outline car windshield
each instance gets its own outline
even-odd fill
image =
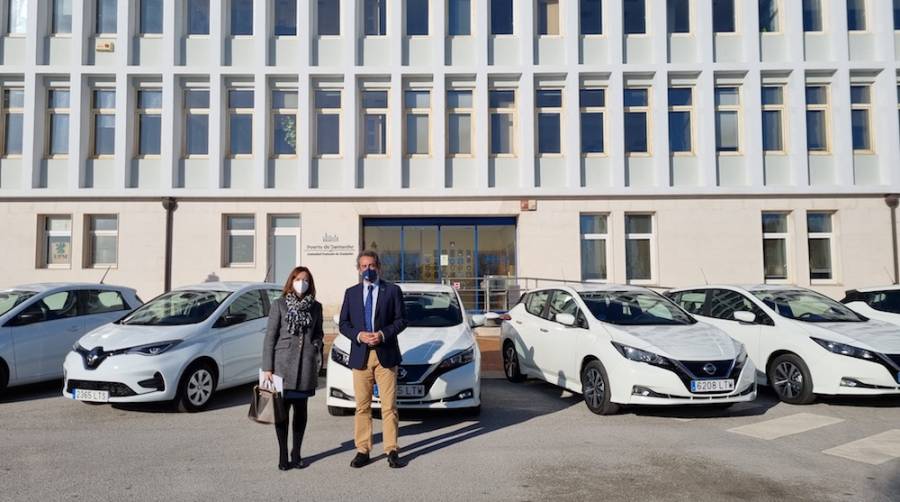
[[[37,294],[35,291],[13,290],[9,290],[7,291],[0,292],[0,315],[3,315],[29,298]]]
[[[456,295],[448,292],[404,292],[403,296],[406,312],[409,327],[447,327],[459,325],[463,322],[462,312]]]
[[[590,291],[579,293],[581,297],[594,317],[600,321],[620,325],[686,325],[698,322],[666,298],[651,292],[641,291]]]
[[[756,290],[750,292],[756,297],[783,317],[808,322],[861,322],[866,320],[844,305],[825,296],[811,291],[801,290]]]
[[[224,291],[208,291],[180,290],[164,294],[152,300],[121,320],[118,324],[131,325],[184,325],[200,323],[210,317],[217,308],[231,293]]]

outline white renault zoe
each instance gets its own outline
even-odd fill
[[[224,282],[182,287],[153,299],[124,318],[88,333],[78,341],[64,362],[65,381],[63,393],[68,398],[89,402],[130,403],[174,400],[181,411],[197,411],[205,407],[216,390],[257,381],[270,301],[281,295],[281,287],[274,284]]]
[[[537,378],[581,394],[591,412],[604,415],[616,413],[621,405],[654,405],[731,404],[755,399],[754,367],[742,345],[717,328],[698,321],[666,298],[648,289],[617,285],[576,285],[544,288],[530,291],[503,318],[501,337],[504,371],[509,381],[518,382],[527,377]]]
[[[480,410],[480,368],[481,356],[472,328],[484,324],[484,315],[469,316],[465,311],[457,292],[448,286],[421,284],[398,284],[403,292],[408,326],[398,337],[403,362],[398,370],[397,407],[403,409],[416,408],[465,409],[474,414]],[[350,340],[339,334],[333,343],[327,369],[327,406],[332,415],[342,415],[355,408],[352,373],[349,364]],[[373,408],[380,408],[376,394],[373,400]]]
[[[721,328],[745,344],[751,358],[760,369],[760,383],[768,382],[782,401],[794,404],[812,403],[816,394],[833,395],[867,395],[900,394],[900,332],[895,325],[870,319],[819,293],[794,286],[757,285],[753,286],[710,286],[673,290],[667,294],[683,307],[704,320]]]

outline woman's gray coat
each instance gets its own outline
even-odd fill
[[[309,327],[302,329],[297,336],[291,336],[288,331],[286,318],[287,310],[286,300],[282,297],[272,302],[263,349],[262,371],[271,371],[284,379],[284,389],[309,392],[316,390],[319,370],[317,357],[321,352],[324,336],[322,314],[322,305],[317,300],[310,308],[311,322]]]

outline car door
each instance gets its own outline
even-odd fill
[[[547,306],[551,290],[540,290],[529,293],[524,300],[525,313],[512,320],[513,326],[519,334],[525,352],[520,354],[521,358],[520,363],[524,368],[536,371],[541,371],[536,362],[538,347],[542,333],[538,330],[542,327],[544,312]]]
[[[555,290],[550,298],[543,325],[539,330],[541,342],[541,356],[539,363],[547,378],[560,386],[567,387],[566,382],[575,382],[579,380],[578,369],[579,355],[577,351],[580,342],[587,332],[587,324],[573,294],[565,290]],[[576,320],[575,326],[566,326],[556,321],[556,316],[563,313],[572,315]]]
[[[113,290],[80,290],[78,293],[80,301],[80,311],[83,318],[83,326],[84,333],[89,332],[96,328],[118,319],[124,315],[130,308],[120,292]]]
[[[229,385],[235,385],[257,379],[266,325],[264,301],[261,290],[252,290],[235,297],[228,305],[214,324],[214,335],[220,339],[222,349],[223,383]]]
[[[62,376],[62,366],[64,358],[74,343],[83,333],[83,320],[78,314],[78,304],[76,291],[69,290],[52,293],[38,298],[16,315],[6,326],[11,328],[14,346],[16,371],[20,383],[58,378]]]
[[[772,319],[765,313],[748,297],[737,291],[725,289],[709,289],[704,321],[722,329],[732,337],[744,344],[749,356],[758,367],[764,367],[765,359],[761,351],[760,340],[763,327],[772,325]],[[744,311],[753,313],[756,317],[756,321],[752,325],[736,321],[733,316],[735,311]]]

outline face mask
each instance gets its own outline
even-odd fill
[[[378,278],[378,274],[377,270],[373,269],[367,269],[362,272],[362,278],[366,281],[370,283],[375,283]]]
[[[295,280],[293,283],[293,288],[296,293],[300,295],[305,294],[308,289],[309,285],[307,281],[303,280]]]

